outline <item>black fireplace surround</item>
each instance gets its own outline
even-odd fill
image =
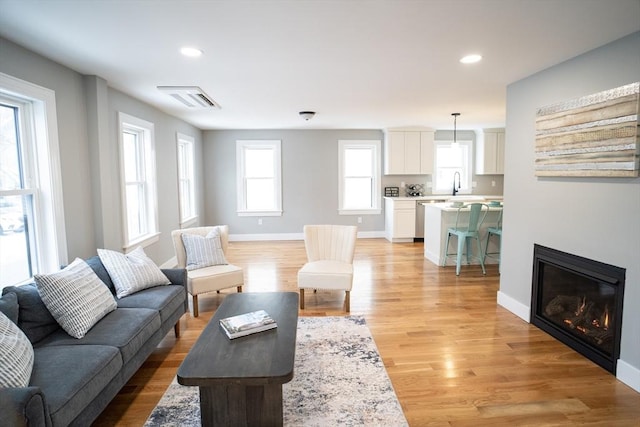
[[[535,244],[533,266],[531,323],[543,330],[615,375],[620,349],[624,287],[626,270],[621,268]]]

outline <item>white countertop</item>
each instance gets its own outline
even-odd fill
[[[447,212],[458,212],[459,207],[451,205],[454,203],[450,202],[436,203],[431,203],[427,202],[422,204],[427,208],[428,207],[441,210]],[[484,201],[470,201],[465,203],[462,207],[462,211],[466,211],[470,210],[469,205],[471,203],[478,202],[483,203],[487,203]],[[498,211],[503,209],[502,203],[498,206],[490,206],[487,204],[489,208],[489,211]]]
[[[384,196],[385,199],[400,200],[430,201],[437,200],[441,200],[450,201],[453,199],[465,202],[477,201],[481,202],[486,201],[496,200],[500,201],[504,199],[502,195],[488,195],[466,194],[459,194],[455,196],[448,194],[437,195],[431,194],[430,195],[418,196],[406,196],[394,197]]]

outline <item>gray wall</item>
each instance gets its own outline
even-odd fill
[[[504,228],[502,253],[502,270],[499,299],[511,306],[512,311],[528,312],[531,301],[532,261],[534,243],[626,268],[626,282],[621,351],[618,373],[633,379],[637,390],[640,386],[640,281],[640,178],[535,178],[534,171],[535,114],[537,108],[558,102],[572,99],[638,81],[640,77],[640,32],[627,37],[509,85],[507,92],[507,119]]]
[[[202,158],[202,131],[125,94],[109,88],[106,81],[96,76],[86,76],[23,48],[5,39],[0,38],[0,72],[47,88],[55,91],[57,112],[67,245],[69,260],[78,257],[85,258],[96,254],[96,249],[102,247],[122,251],[122,235],[121,201],[119,186],[118,133],[117,111],[122,111],[154,123],[156,142],[156,164],[158,175],[160,241],[146,248],[145,252],[160,265],[173,257],[173,248],[169,232],[179,227],[177,186],[176,131],[195,137],[196,155]],[[198,178],[202,183],[202,171],[198,169]],[[200,218],[204,217],[204,210],[200,205]]]
[[[213,130],[204,132],[204,176],[206,193],[204,199],[207,224],[229,224],[231,235],[289,234],[301,234],[303,225],[313,223],[356,224],[361,232],[384,231],[384,215],[360,215],[362,224],[357,223],[357,216],[338,215],[338,140],[384,140],[380,130]],[[258,226],[258,217],[238,217],[236,213],[236,140],[246,140],[257,139],[281,140],[283,216],[262,217],[263,224]]]

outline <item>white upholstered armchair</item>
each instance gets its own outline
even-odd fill
[[[237,287],[237,292],[242,292],[242,286],[245,282],[242,268],[227,263],[225,255],[228,247],[228,225],[208,226],[176,230],[172,231],[172,238],[179,268],[187,268],[187,289],[192,296],[194,317],[198,317],[198,294],[215,291],[232,287]]]
[[[350,293],[353,281],[353,261],[357,236],[357,227],[342,225],[305,225],[304,230],[305,245],[308,261],[298,272],[298,286],[300,290],[300,308],[304,310],[304,289],[332,289],[345,291],[345,311],[350,312]]]

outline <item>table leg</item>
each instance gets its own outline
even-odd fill
[[[206,387],[200,387],[201,422],[203,427],[210,426],[283,426],[282,387],[281,383],[261,386],[225,385]]]

